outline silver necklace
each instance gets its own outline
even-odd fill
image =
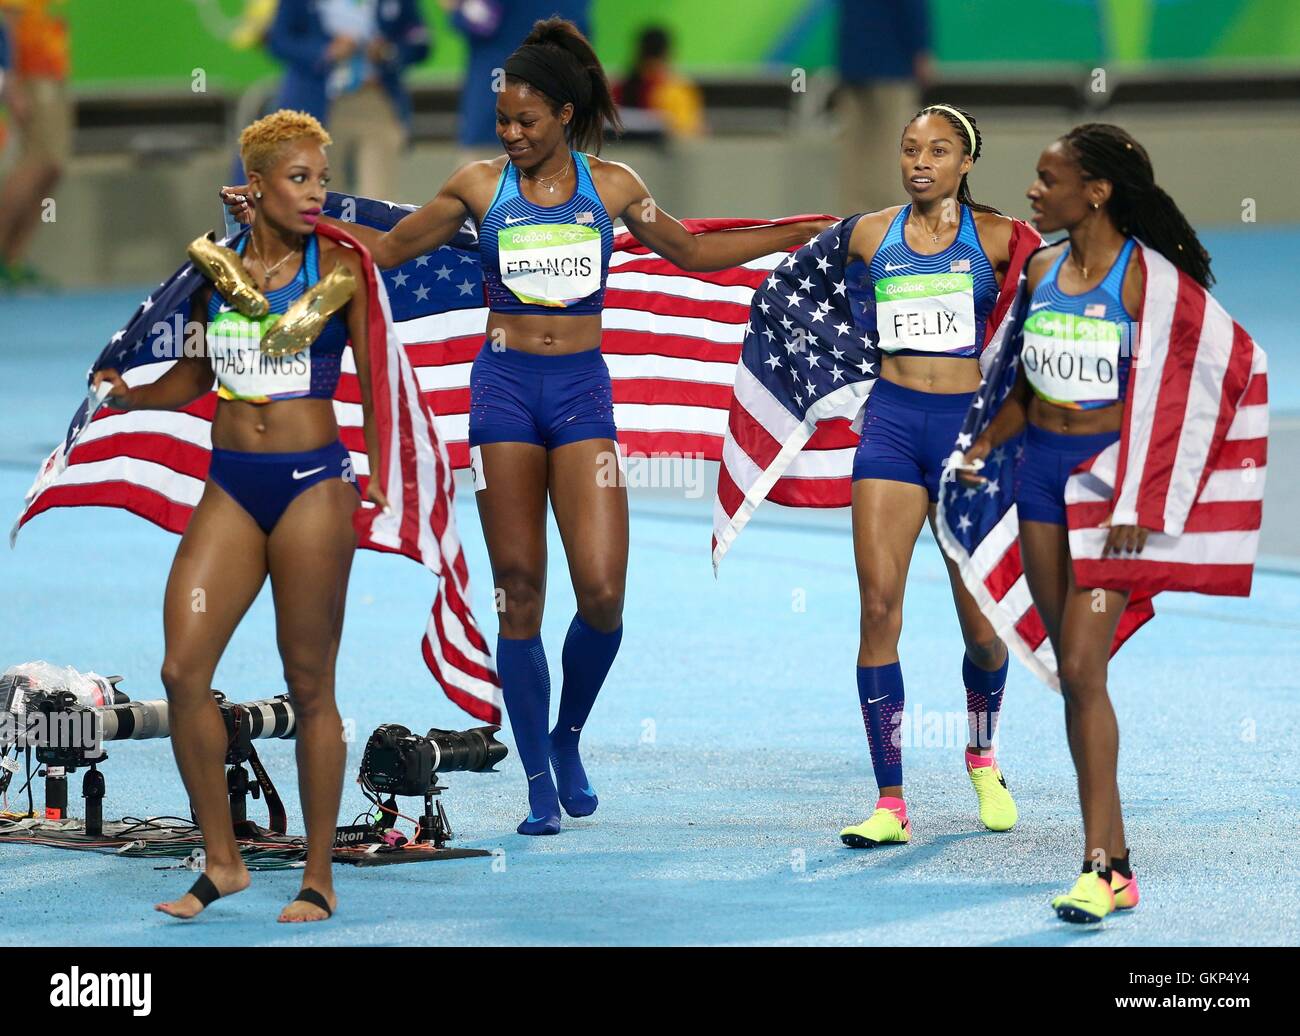
[[[268,266],[256,244],[254,237],[250,234],[249,243],[257,260],[262,266],[264,271],[263,290],[267,289],[274,274],[288,259],[297,254],[297,249],[291,249],[274,265]]]

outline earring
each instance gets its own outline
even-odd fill
[[[255,198],[260,200],[262,197],[262,192],[258,191],[260,192],[255,192]],[[1096,208],[1095,204],[1093,207]]]
[[[1089,204],[1092,210],[1096,211],[1099,207],[1097,203],[1094,202]],[[257,196],[260,197],[260,194]]]

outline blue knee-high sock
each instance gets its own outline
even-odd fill
[[[857,667],[857,682],[864,723],[867,733],[874,771],[878,787],[882,788],[902,785],[902,763],[900,733],[897,718],[905,705],[904,687],[900,664],[895,662],[884,666]]]
[[[967,654],[963,659],[962,674],[967,694],[970,743],[982,749],[991,750],[1003,701],[1003,693],[1009,666],[1009,655],[997,670],[989,671],[976,666]]]
[[[560,830],[560,814],[557,793],[549,768],[547,726],[549,716],[550,680],[544,648],[540,636],[523,639],[511,639],[499,636],[497,640],[497,665],[503,696],[518,754],[527,778],[530,807],[529,817],[517,827],[518,833],[529,835],[554,834]]]
[[[567,634],[562,654],[563,684],[560,706],[555,728],[550,732],[551,754],[560,800],[567,812],[574,817],[591,815],[597,807],[598,800],[584,770],[579,753],[580,734],[619,648],[623,627],[607,633],[596,630],[575,614]]]

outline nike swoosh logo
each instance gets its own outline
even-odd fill
[[[572,733],[573,732],[579,732],[583,728],[575,726],[570,727]]]
[[[536,774],[528,777],[528,780],[532,780],[543,775],[547,771],[543,771]]]
[[[538,823],[542,822],[546,818],[536,817],[530,812],[526,822],[531,823]]]
[[[507,217],[504,222],[508,225],[524,222],[526,221],[527,217]]]
[[[296,469],[293,471],[292,476],[295,480],[298,480],[320,472],[325,470],[326,466],[323,465],[319,467],[305,472],[300,472]]]
[[[890,272],[908,268],[911,264],[901,264],[895,265],[887,262],[885,265],[885,271]]]
[[[1045,303],[1031,304],[1030,309],[1032,311],[1037,311],[1051,304],[1047,302],[1043,302]]]
[[[868,704],[872,704],[884,700],[889,697],[889,695],[885,695],[878,698],[868,698]]]

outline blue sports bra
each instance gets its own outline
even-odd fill
[[[534,204],[521,194],[519,170],[509,161],[503,168],[493,200],[478,231],[486,302],[490,310],[499,313],[555,313],[567,315],[588,315],[601,313],[614,235],[612,223],[595,187],[586,154],[573,153],[577,179],[576,191],[568,201],[552,207]]]
[[[1058,286],[1058,273],[1070,249],[1068,242],[1032,294],[1025,322],[1021,360],[1028,382],[1039,397],[1061,407],[1084,410],[1103,408],[1125,399],[1138,325],[1123,303],[1122,287],[1135,242],[1129,237],[1101,283],[1081,295],[1070,295]]]
[[[933,355],[975,358],[983,348],[987,320],[996,305],[998,288],[994,272],[981,245],[970,208],[962,206],[958,233],[951,245],[935,255],[921,255],[907,245],[903,230],[912,208],[909,203],[895,217],[868,267],[875,305],[880,350],[890,355]]]
[[[209,358],[218,381],[218,397],[260,403],[292,398],[333,398],[339,377],[341,354],[348,341],[348,330],[341,312],[332,316],[314,342],[298,352],[277,357],[264,354],[260,347],[261,336],[319,277],[319,243],[315,234],[308,236],[300,271],[289,284],[265,293],[271,310],[263,319],[248,318],[231,308],[217,290],[213,290],[208,306],[207,346]],[[241,255],[248,240],[248,234],[235,247]]]

